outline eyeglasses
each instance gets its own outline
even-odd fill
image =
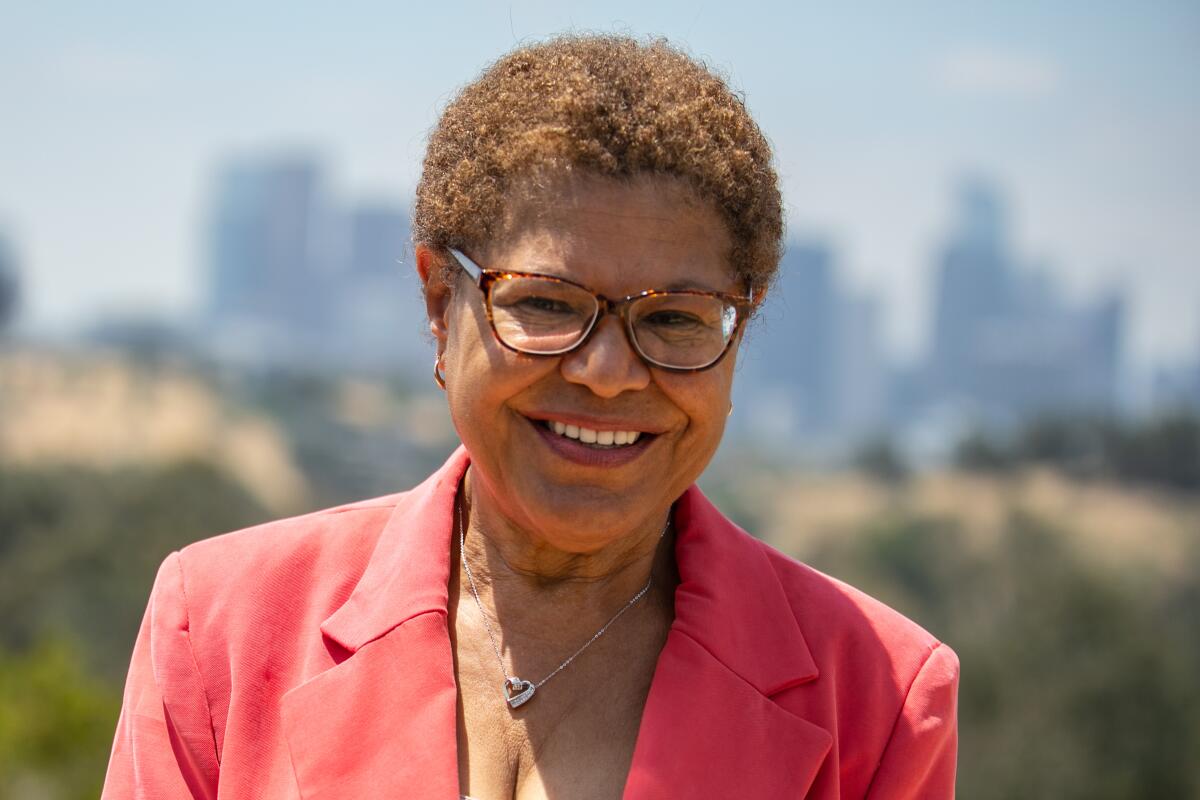
[[[584,344],[603,315],[613,313],[621,318],[634,351],[648,364],[670,371],[691,372],[707,369],[718,363],[728,350],[737,331],[753,307],[753,292],[748,298],[724,293],[687,290],[651,290],[612,300],[568,279],[543,274],[483,269],[458,249],[449,251],[484,294],[488,319],[498,341],[510,350],[526,354],[552,356],[568,353]]]

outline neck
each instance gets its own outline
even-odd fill
[[[456,524],[461,520],[465,541],[463,553],[481,595],[494,605],[498,595],[513,598],[536,599],[546,607],[546,601],[570,614],[573,609],[594,609],[601,613],[624,601],[650,582],[653,591],[665,591],[671,570],[670,547],[663,547],[670,509],[631,524],[630,530],[603,544],[582,551],[566,543],[570,538],[531,532],[500,513],[468,471],[459,499]],[[651,580],[661,573],[663,581]]]

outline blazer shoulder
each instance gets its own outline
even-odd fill
[[[911,680],[934,651],[943,646],[939,639],[911,619],[863,591],[780,552],[766,543],[758,542],[773,566],[807,642],[815,654],[824,653],[824,660],[851,661],[889,665],[891,672],[903,681]],[[868,653],[874,653],[878,659],[862,659]]]
[[[196,581],[211,577],[221,582],[230,581],[232,572],[249,571],[261,576],[264,570],[295,568],[303,564],[318,563],[330,550],[339,559],[353,558],[355,551],[364,550],[369,555],[382,528],[406,493],[398,493],[271,521],[197,541],[181,549],[180,555],[186,570]]]
[[[251,608],[268,609],[299,605],[334,609],[349,593],[360,578],[391,515],[408,493],[404,492],[273,521],[208,538],[186,546],[178,553],[181,587],[187,604],[197,623],[210,614],[224,616]]]

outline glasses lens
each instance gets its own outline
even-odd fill
[[[598,310],[596,298],[582,288],[550,279],[518,276],[501,278],[492,285],[490,296],[493,326],[501,341],[515,349],[531,353],[549,354],[564,351],[575,345],[587,332]]]
[[[736,329],[738,318],[736,307],[715,296],[665,293],[645,297],[635,302],[630,309],[630,320],[634,338],[640,350],[647,358],[664,366],[691,369],[707,366],[721,356]]]

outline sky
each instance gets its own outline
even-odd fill
[[[349,201],[408,202],[419,173],[425,135],[454,91],[513,46],[569,30],[665,36],[728,77],[774,145],[791,236],[823,238],[837,249],[839,278],[848,288],[880,297],[890,351],[903,358],[918,355],[926,341],[935,254],[952,220],[955,184],[967,173],[994,179],[1010,202],[1015,250],[1029,261],[1053,269],[1070,295],[1083,300],[1117,286],[1131,295],[1129,350],[1141,362],[1172,362],[1200,355],[1200,2],[928,2],[884,3],[627,2],[319,3],[9,3],[0,7],[0,228],[19,258],[24,293],[23,328],[58,331],[104,315],[131,313],[184,319],[200,305],[204,286],[203,233],[217,169],[232,158],[294,151],[321,156],[337,195]]]

